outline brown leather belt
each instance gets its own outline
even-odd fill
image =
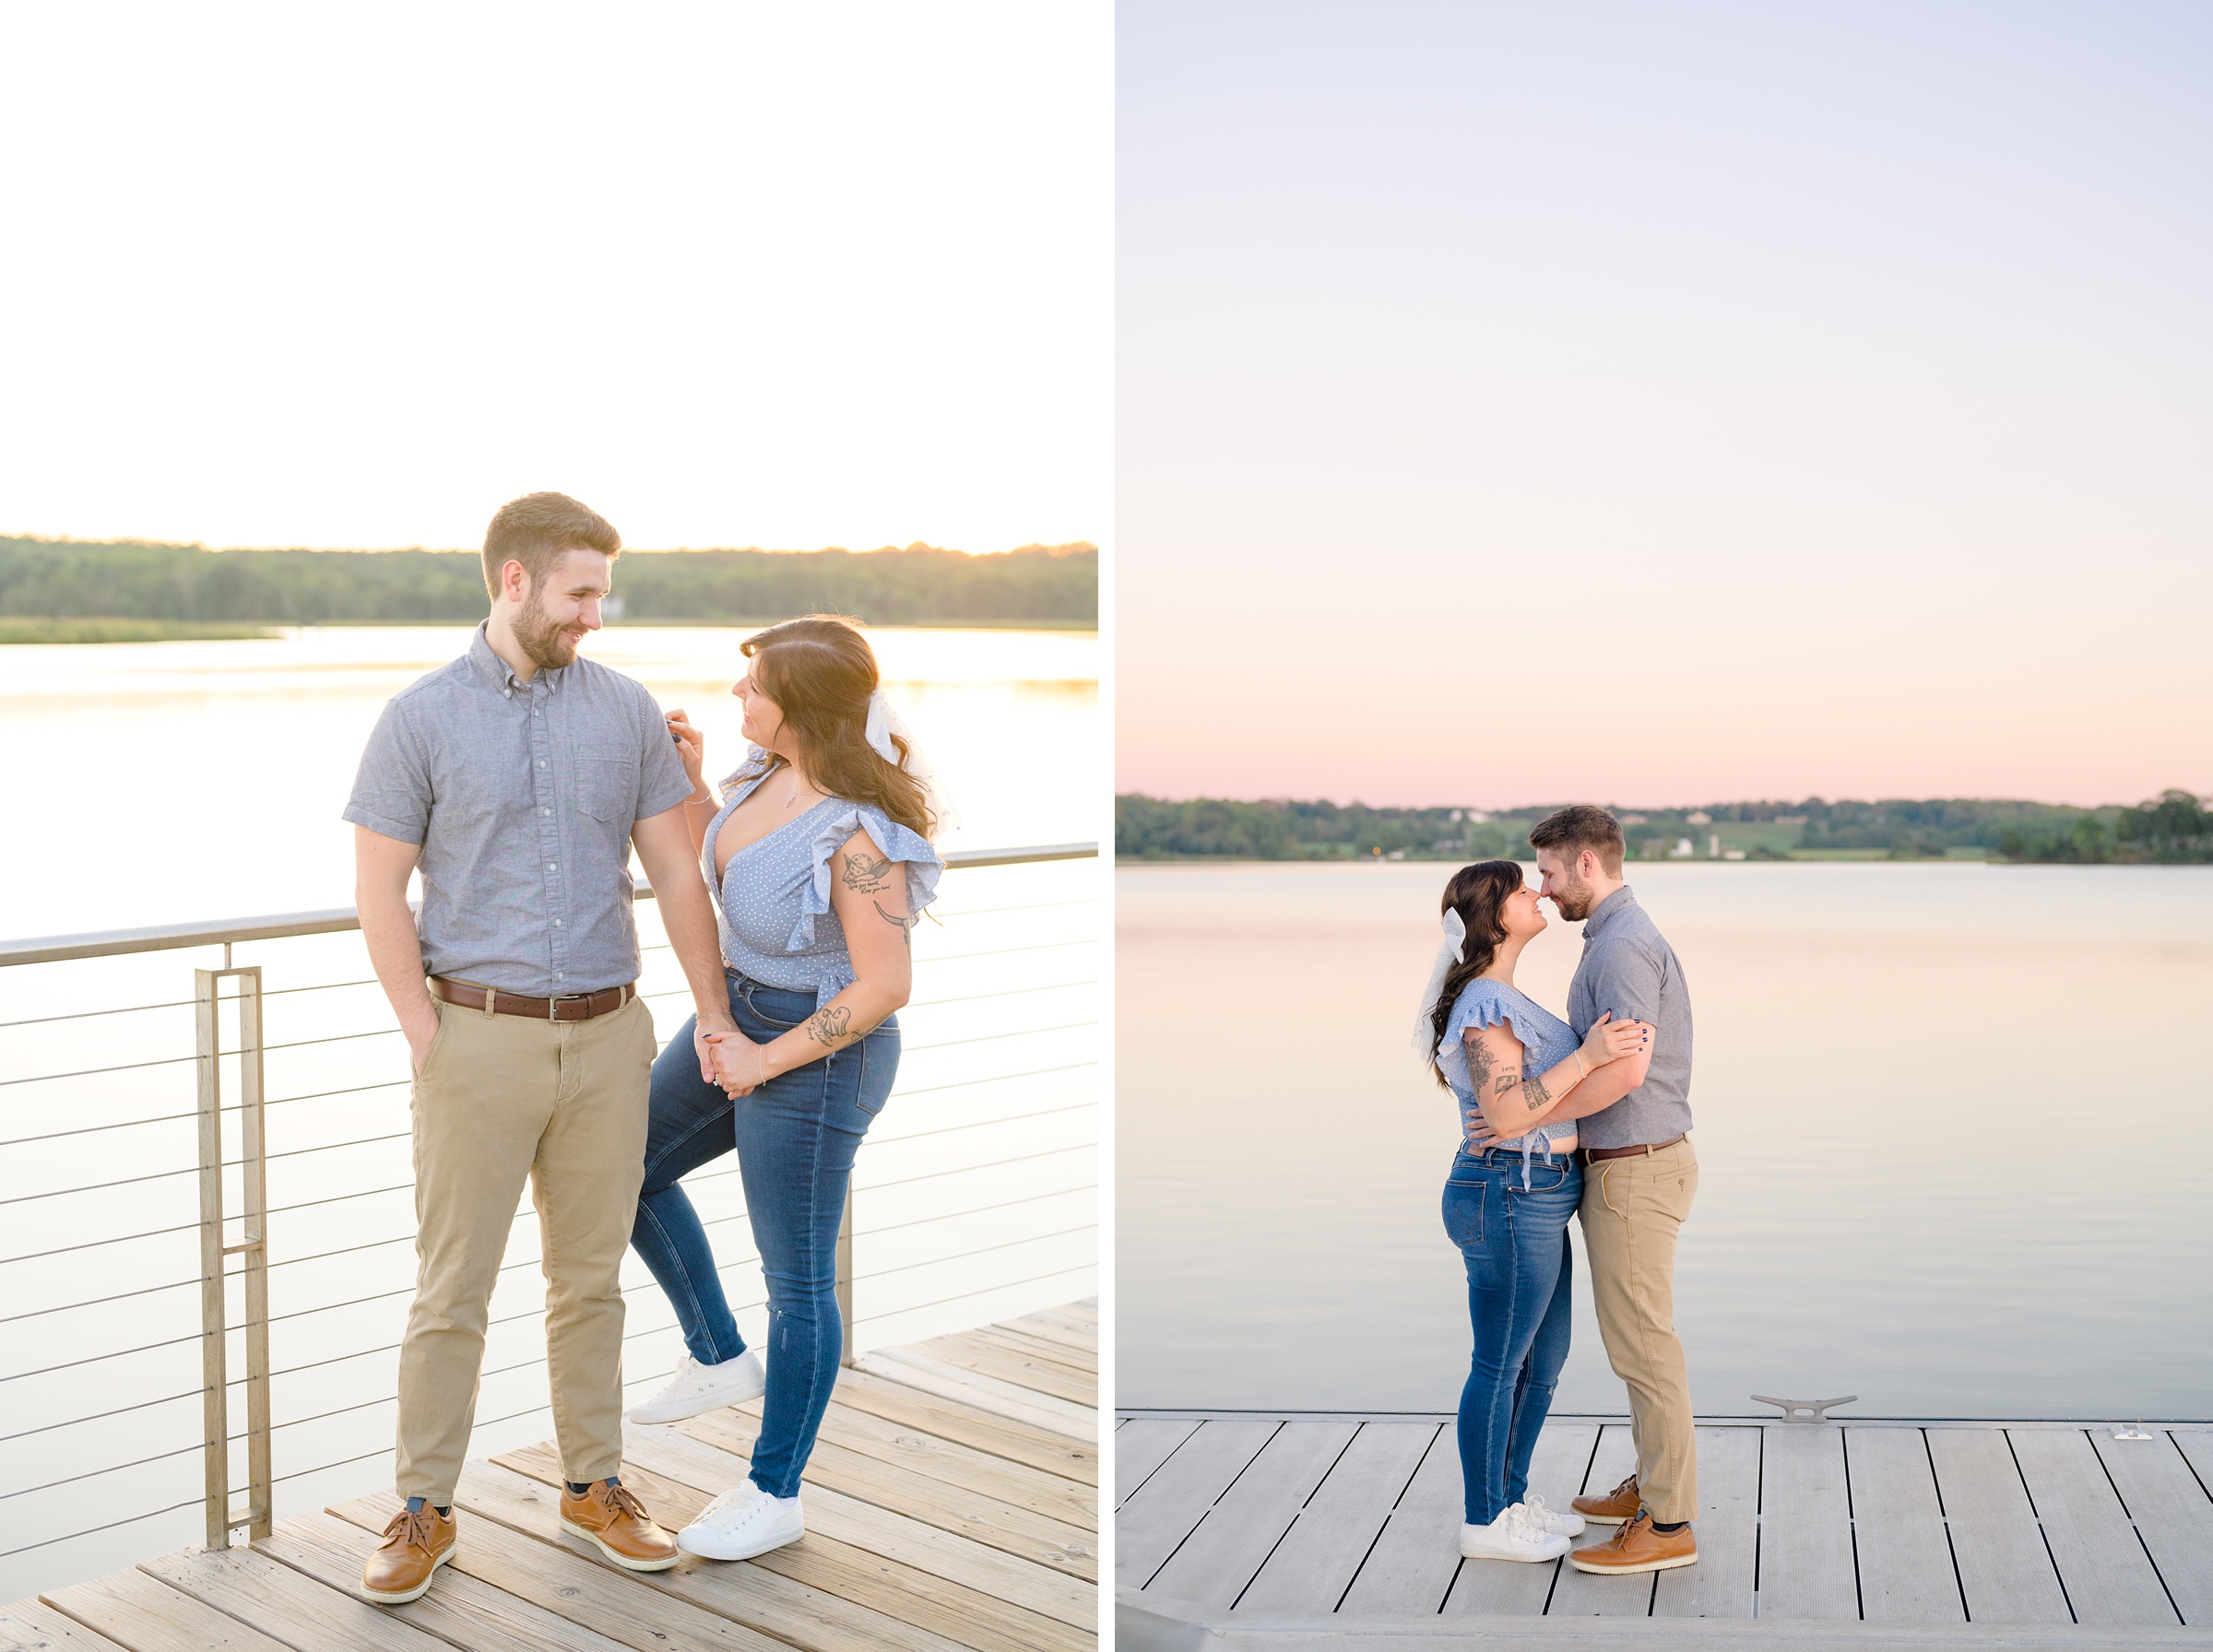
[[[444,1002],[461,1008],[556,1022],[580,1022],[623,1008],[635,995],[633,983],[586,995],[573,995],[552,998],[532,997],[471,985],[448,978],[430,977],[432,993]]]
[[[1586,1163],[1637,1155],[1650,1156],[1657,1151],[1686,1139],[1686,1134],[1680,1134],[1675,1138],[1658,1143],[1600,1149],[1578,1149],[1579,1154]]]

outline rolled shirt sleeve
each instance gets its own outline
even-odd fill
[[[346,820],[396,841],[420,845],[424,842],[433,801],[431,768],[420,742],[408,726],[403,696],[388,702],[364,747],[351,795],[342,816]]]
[[[1615,1023],[1634,1019],[1657,1027],[1662,1024],[1663,971],[1658,962],[1630,939],[1601,943],[1593,962],[1592,1017],[1594,1023],[1597,1016],[1610,1010]]]

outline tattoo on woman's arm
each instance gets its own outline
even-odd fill
[[[846,1006],[830,1006],[817,1011],[805,1024],[809,1038],[834,1050],[852,1040],[851,1010]]]
[[[1489,1084],[1495,1058],[1480,1040],[1469,1039],[1466,1043],[1466,1056],[1471,1075],[1473,1091],[1479,1098]]]
[[[1521,1085],[1527,1110],[1533,1113],[1550,1105],[1554,1099],[1540,1076],[1532,1075]]]
[[[847,888],[860,893],[874,893],[887,887],[889,872],[893,863],[888,858],[877,859],[861,853],[849,853],[844,856],[842,880]]]

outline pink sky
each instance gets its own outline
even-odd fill
[[[2124,5],[2119,17],[2015,8],[1273,8],[1125,6],[1121,19],[1117,706],[1121,790],[1488,805],[1576,797],[1662,804],[1755,797],[1985,796],[2132,802],[2172,785],[2213,793],[2213,144],[2195,70],[2213,51],[2213,15]]]

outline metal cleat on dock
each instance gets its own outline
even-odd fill
[[[1855,1402],[1859,1397],[1852,1395],[1823,1399],[1799,1400],[1755,1394],[1748,1397],[1757,1402],[1774,1405],[1783,1409],[1783,1422],[1815,1423],[1828,1421],[1826,1414],[1828,1408]]]

